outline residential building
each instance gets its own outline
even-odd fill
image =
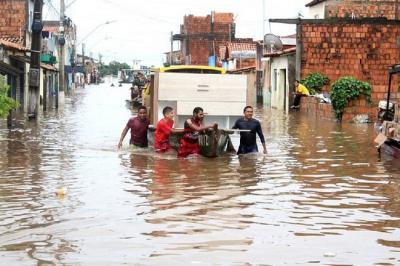
[[[19,58],[25,58],[28,49],[21,44],[3,39],[0,39],[0,75],[4,76],[5,80],[10,87],[9,96],[11,97],[20,103],[23,103],[25,98],[27,97],[24,93],[24,63],[20,62]]]
[[[391,20],[396,20],[400,19],[400,5],[399,1],[395,0],[371,0],[367,1],[353,0],[314,0],[305,5],[309,8],[309,18],[317,19],[336,18],[375,18],[384,17]]]
[[[280,45],[271,50],[268,44],[264,43],[263,58],[264,83],[263,85],[265,96],[264,104],[276,109],[288,111],[293,98],[292,94],[293,90],[292,84],[294,83],[295,79],[296,45],[296,35],[280,36],[275,36],[276,41]]]
[[[0,61],[2,62],[3,68],[2,74],[8,75],[7,79],[8,83],[11,87],[11,96],[21,104],[21,109],[27,111],[28,87],[28,80],[29,60],[26,56],[31,43],[31,29],[29,25],[31,25],[33,18],[33,0],[2,0],[0,3],[0,16],[2,19],[0,23],[0,41],[4,52]],[[4,64],[8,64],[7,68]]]
[[[287,23],[297,24],[296,78],[301,79],[314,72],[318,72],[328,77],[332,83],[342,76],[352,76],[360,80],[369,82],[372,86],[372,92],[371,97],[373,104],[368,106],[365,100],[354,101],[344,112],[343,121],[351,120],[360,115],[366,115],[371,120],[375,120],[377,110],[376,106],[379,101],[385,98],[387,87],[387,75],[388,67],[400,61],[400,48],[398,39],[400,35],[400,20],[398,20],[398,5],[394,5],[394,1],[371,1],[365,2],[345,0],[337,1],[313,1],[306,5],[313,9],[316,5],[324,5],[324,19],[271,19],[270,22]],[[350,5],[355,16],[347,16]],[[393,94],[397,96],[398,86],[393,86]],[[381,12],[385,11],[385,17],[378,16]],[[332,114],[328,114],[328,118],[332,118]]]
[[[98,67],[98,60],[90,56],[86,56],[85,54],[84,58],[81,54],[77,54],[77,59],[76,63],[77,67],[76,68],[78,73],[82,72],[85,75],[83,80],[85,84],[97,83],[98,81],[99,76]]]
[[[181,26],[180,33],[172,36],[172,41],[179,41],[181,49],[180,48],[181,57],[179,64],[206,65],[215,65],[218,51],[218,46],[227,42],[235,40],[235,28],[234,17],[232,13],[219,13],[213,12],[209,15],[205,16],[198,16],[188,15],[184,17],[184,22]]]
[[[60,41],[60,35],[59,31],[60,25],[60,21],[43,21],[44,26],[43,31],[44,41],[42,46],[48,50],[43,50],[44,54],[49,54],[51,58],[56,57],[57,63],[61,59],[59,58],[60,54],[59,48],[63,47],[64,51],[64,63],[65,61],[64,70],[64,87],[67,93],[68,93],[75,88],[74,79],[74,67],[76,59],[76,51],[75,47],[76,43],[76,26],[72,23],[71,19],[66,17],[63,23],[64,27],[64,32],[63,37],[65,41],[64,46],[59,45]],[[46,43],[48,44],[47,47],[45,47]]]

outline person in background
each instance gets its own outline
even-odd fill
[[[150,123],[147,117],[147,108],[144,106],[140,106],[138,109],[138,113],[137,117],[133,117],[129,119],[125,127],[122,132],[118,145],[118,149],[122,147],[122,143],[126,135],[129,130],[131,131],[130,145],[132,145],[135,147],[145,148],[148,147],[148,143],[147,132],[149,124]]]
[[[262,131],[260,122],[253,118],[253,106],[246,106],[243,111],[244,117],[238,119],[234,124],[233,129],[247,130],[240,132],[240,144],[238,149],[237,154],[244,154],[254,152],[258,152],[258,148],[256,140],[256,134],[258,134],[263,147],[263,153],[266,154],[267,152],[264,135]]]
[[[300,106],[300,101],[301,97],[305,97],[310,95],[308,88],[303,85],[298,81],[300,80],[296,80],[295,83],[295,96],[293,104],[291,107],[291,109],[298,109]]]
[[[205,130],[212,129],[217,130],[219,126],[215,123],[212,125],[204,126],[203,120],[204,118],[204,112],[201,107],[197,107],[193,109],[193,114],[192,118],[186,120],[184,124],[184,136],[180,140],[180,144],[178,150],[178,157],[186,157],[191,154],[200,154],[200,147],[198,142],[199,134],[200,132],[204,132]]]
[[[131,93],[131,100],[132,102],[138,99],[140,95],[140,91],[138,86],[137,85],[133,85],[130,89]]]
[[[167,106],[163,108],[163,114],[164,118],[163,118],[157,123],[154,136],[154,147],[156,152],[164,153],[169,151],[171,148],[169,137],[172,132],[178,132],[178,130],[173,129],[174,122],[173,117],[174,119],[174,111],[172,107],[168,106]]]

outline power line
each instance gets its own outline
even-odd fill
[[[174,19],[172,18],[165,18],[167,17],[162,18],[149,16],[142,14],[137,14],[136,12],[135,16],[141,17],[146,19],[161,22],[166,23],[170,23],[174,22]],[[124,11],[127,11],[126,7],[120,4],[110,0],[100,0],[102,1],[112,5],[119,8],[120,9]],[[130,10],[129,11],[130,13]]]
[[[55,13],[52,13],[58,16],[60,15],[59,11],[53,6],[55,5],[53,5],[51,0],[48,0],[46,1],[49,6],[53,11]]]

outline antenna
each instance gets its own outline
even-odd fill
[[[273,34],[269,33],[264,35],[264,44],[266,48],[266,52],[268,53],[272,53],[281,50],[283,46],[282,42],[279,37]]]

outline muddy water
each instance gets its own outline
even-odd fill
[[[16,127],[8,131],[3,120],[0,126],[0,265],[250,265],[400,265],[400,167],[389,161],[379,161],[373,146],[373,130],[371,125],[340,125],[326,121],[318,121],[298,113],[287,115],[277,111],[257,109],[257,118],[261,119],[267,142],[268,155],[252,155],[240,157],[229,155],[215,159],[177,159],[173,156],[161,157],[148,152],[130,150],[125,139],[123,150],[118,151],[116,147],[120,133],[131,113],[125,106],[124,100],[129,96],[128,87],[113,87],[105,84],[78,90],[75,96],[67,98],[64,110],[41,115],[38,122],[16,121]],[[65,195],[55,195],[60,188],[65,188]],[[238,136],[233,136],[234,145],[238,145]]]

